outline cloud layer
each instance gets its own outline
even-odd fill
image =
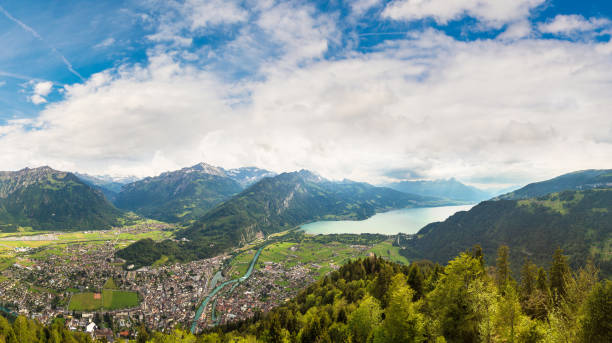
[[[47,163],[57,168],[105,174],[149,175],[203,161],[227,167],[254,165],[279,171],[309,168],[329,177],[381,182],[399,173],[421,178],[455,177],[474,183],[514,184],[549,177],[566,171],[588,168],[608,168],[612,149],[612,97],[612,43],[599,41],[528,38],[517,40],[496,39],[460,41],[434,29],[418,29],[402,39],[384,42],[366,52],[347,49],[334,59],[324,58],[331,44],[343,35],[335,24],[334,14],[319,13],[313,6],[290,3],[262,3],[248,9],[225,1],[214,18],[178,6],[175,12],[190,19],[171,29],[173,22],[157,21],[157,33],[149,38],[159,40],[161,45],[149,51],[147,62],[140,65],[126,64],[95,74],[83,83],[64,87],[64,100],[48,105],[36,119],[11,121],[0,129],[0,162],[6,170]],[[444,22],[467,12],[491,24],[506,22],[504,18],[521,19],[543,1],[514,1],[499,9],[489,2],[467,1],[452,2],[458,7],[444,8],[443,0],[394,2],[384,10],[384,16],[405,6],[425,6],[416,14]],[[207,27],[241,23],[237,37],[216,50],[192,49],[193,32]],[[228,79],[220,61],[230,65],[250,58],[254,72],[245,78]],[[187,51],[199,60],[193,63],[185,59]],[[41,85],[38,94],[44,98],[46,88]],[[188,1],[183,6],[197,6],[196,2]],[[374,3],[363,2],[367,9]]]

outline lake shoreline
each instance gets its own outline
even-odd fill
[[[365,220],[318,221],[301,225],[299,229],[306,233],[311,234],[356,234],[367,233],[391,235],[395,235],[398,233],[413,234],[429,223],[445,220],[452,215],[460,211],[466,211],[477,204],[470,204],[468,205],[462,205],[408,208],[379,213]]]

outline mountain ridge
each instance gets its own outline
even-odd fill
[[[552,193],[568,190],[580,190],[596,188],[612,188],[612,169],[588,169],[567,173],[548,180],[531,183],[517,190],[495,197],[494,200],[514,200],[530,198],[542,196]]]
[[[110,203],[99,190],[93,188],[82,181],[73,173],[55,170],[47,166],[35,168],[25,168],[18,171],[10,171],[0,172],[0,222],[4,230],[14,230],[21,226],[27,226],[37,229],[45,229],[70,230],[86,228],[91,229],[106,229],[118,223],[121,212]]]
[[[385,186],[400,191],[413,194],[435,196],[460,201],[465,201],[472,202],[485,200],[490,198],[492,194],[475,187],[464,184],[454,178],[449,179],[402,181],[395,182],[384,185]]]

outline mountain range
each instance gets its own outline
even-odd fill
[[[494,194],[462,183],[454,178],[449,179],[433,180],[401,181],[385,184],[385,186],[402,192],[420,195],[433,196],[453,200],[473,203],[491,198]]]
[[[35,229],[54,230],[105,229],[117,224],[121,214],[104,196],[101,191],[92,188],[72,173],[54,170],[48,167],[41,167],[32,169],[28,168],[13,172],[0,172],[0,231],[13,231],[20,227],[30,227]]]
[[[304,223],[317,220],[364,219],[380,212],[398,208],[443,205],[450,203],[438,198],[407,194],[387,188],[349,181],[336,182],[327,180],[306,170],[296,172],[284,173],[274,177],[265,178],[214,208],[176,235],[182,242],[169,242],[155,243],[151,241],[143,241],[118,252],[118,256],[137,266],[153,263],[163,255],[172,260],[188,260],[212,256],[261,237],[292,228]]]
[[[493,257],[499,245],[508,245],[512,251],[511,262],[516,273],[526,258],[538,264],[547,265],[550,255],[560,246],[569,257],[570,263],[575,266],[583,265],[588,258],[596,262],[604,275],[612,275],[612,188],[608,182],[610,172],[606,170],[588,170],[568,174],[546,181],[528,185],[518,190],[501,196],[494,200],[482,202],[468,211],[458,212],[443,222],[432,223],[424,227],[415,236],[400,236],[395,242],[401,246],[401,253],[411,259],[427,259],[444,264],[459,252],[467,250],[476,244],[481,246],[486,256]],[[490,265],[495,262],[489,259]]]
[[[517,190],[500,196],[495,198],[497,200],[513,200],[531,198],[537,197],[556,192],[560,192],[566,190],[582,190],[600,188],[612,188],[612,169],[604,170],[586,170],[567,173],[549,180],[529,184],[526,186]]]

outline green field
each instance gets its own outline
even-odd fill
[[[72,295],[68,307],[69,310],[85,311],[89,311],[101,309],[103,305],[102,299],[95,299],[94,296],[95,293],[91,292],[86,292],[82,293],[79,293]]]
[[[372,248],[367,251],[371,252],[380,257],[382,257],[394,262],[407,265],[410,263],[407,258],[399,254],[399,247],[393,246],[392,243],[387,241],[388,242],[383,242],[376,245]]]
[[[136,292],[115,290],[108,289],[104,289],[102,295],[104,309],[111,310],[136,307],[139,304],[138,295]]]
[[[114,278],[109,278],[105,283],[103,287],[103,289],[109,289],[114,290],[118,289],[118,287],[113,279]]]
[[[336,242],[324,243],[326,244],[310,241],[305,241],[301,243],[285,242],[273,243],[266,247],[262,252],[256,265],[256,269],[264,267],[266,262],[282,263],[286,267],[290,268],[298,264],[306,265],[309,268],[316,271],[319,275],[323,275],[333,270],[333,265],[338,266],[350,260],[368,255],[366,251],[353,248],[348,244]],[[233,278],[242,276],[245,273],[254,254],[255,250],[250,250],[236,256],[231,262],[229,274]],[[386,251],[386,248],[381,248],[381,251]]]
[[[111,310],[136,307],[139,303],[138,295],[136,292],[108,289],[104,289],[99,300],[94,298],[95,293],[91,292],[78,293],[73,295],[68,306],[68,310],[85,311],[90,311],[102,309]]]

